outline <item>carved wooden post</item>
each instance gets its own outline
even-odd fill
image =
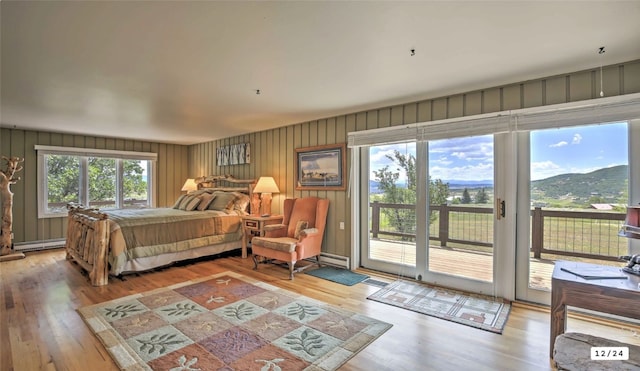
[[[3,156],[2,158],[7,162],[6,170],[0,170],[0,192],[2,196],[2,227],[0,237],[0,257],[11,256],[11,259],[23,258],[25,254],[12,254],[12,240],[13,236],[12,231],[12,218],[13,194],[11,191],[10,186],[20,180],[20,177],[15,178],[15,173],[20,171],[24,168],[18,165],[25,160],[17,157],[8,158]],[[10,260],[6,258],[0,260]]]

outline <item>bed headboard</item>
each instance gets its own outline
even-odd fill
[[[250,213],[259,213],[260,200],[257,194],[252,194],[257,181],[256,179],[237,179],[231,175],[211,175],[207,176],[202,176],[194,179],[198,189],[202,189],[205,188],[222,191],[234,191],[248,194],[250,198]]]

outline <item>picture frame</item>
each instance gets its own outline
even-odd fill
[[[240,143],[231,145],[219,147],[216,150],[216,166],[224,166],[244,164],[249,164],[251,156],[250,143]]]
[[[299,148],[295,149],[296,158],[295,171],[295,190],[346,190],[346,147],[345,143]]]

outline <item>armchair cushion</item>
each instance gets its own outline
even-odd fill
[[[293,238],[287,237],[272,238],[268,237],[254,237],[251,244],[255,244],[267,248],[288,253],[295,251],[296,245],[298,242],[298,240]]]

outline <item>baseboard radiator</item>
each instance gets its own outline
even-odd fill
[[[24,252],[44,250],[50,249],[61,248],[65,246],[66,239],[55,239],[51,240],[31,241],[30,242],[14,243],[14,251]]]
[[[324,252],[320,254],[320,260],[321,264],[326,264],[339,267],[341,268],[350,269],[350,261],[348,257],[333,254],[325,253]]]

